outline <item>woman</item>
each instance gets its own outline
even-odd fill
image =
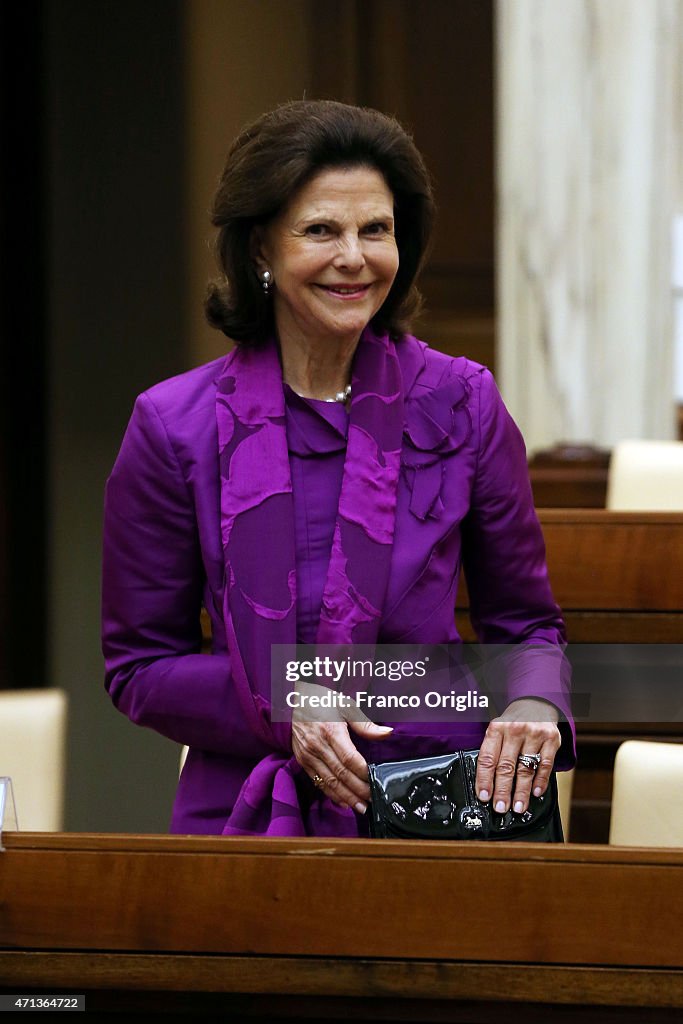
[[[174,806],[172,830],[185,833],[366,835],[367,764],[481,746],[476,788],[499,809],[526,809],[530,791],[544,792],[558,749],[564,767],[572,762],[567,695],[522,674],[510,681],[508,708],[486,729],[480,724],[385,728],[367,721],[277,723],[270,714],[270,660],[272,643],[457,643],[453,614],[459,566],[465,563],[475,626],[482,642],[562,644],[563,624],[548,585],[542,538],[532,504],[522,440],[485,368],[439,354],[405,332],[420,299],[414,285],[429,239],[434,207],[427,171],[410,138],[395,121],[379,113],[326,100],[287,103],[243,130],[230,151],[214,205],[218,258],[224,277],[209,291],[208,320],[238,343],[228,356],[155,386],[139,397],[106,490],[103,643],[109,691],[117,707],[135,721],[190,747]],[[211,618],[213,657],[200,655],[200,605]],[[519,755],[541,756],[537,774],[518,760]]]

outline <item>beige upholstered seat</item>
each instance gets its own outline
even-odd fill
[[[617,845],[656,846],[683,846],[683,744],[639,741],[626,741],[619,747],[615,762],[609,843]]]
[[[60,831],[63,826],[63,807],[65,764],[65,738],[67,699],[63,691],[54,688],[16,691],[0,691],[0,776],[11,776],[19,828],[23,831]]]
[[[653,441],[633,440],[619,442],[614,448],[609,466],[606,504],[608,509],[634,511],[638,510],[663,511],[683,511],[683,441]]]

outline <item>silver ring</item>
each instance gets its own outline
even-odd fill
[[[312,782],[316,787],[321,788],[324,784],[324,779],[318,774],[312,775]]]
[[[519,754],[517,761],[518,765],[522,765],[526,768],[535,772],[538,768],[541,762],[541,754]]]

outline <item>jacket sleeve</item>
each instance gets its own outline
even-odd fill
[[[557,706],[566,723],[572,724],[569,667],[563,652],[566,634],[561,612],[552,595],[547,572],[544,541],[534,506],[522,436],[505,406],[490,372],[485,370],[472,380],[473,389],[479,391],[478,411],[475,395],[474,420],[478,427],[478,453],[469,513],[463,523],[463,563],[469,592],[471,621],[482,645],[525,645],[506,652],[507,665],[506,684],[508,702],[525,697],[540,697]],[[564,728],[561,761],[571,760],[573,748],[571,729]]]
[[[246,729],[232,682],[229,656],[202,655],[200,617],[204,576],[193,498],[163,423],[149,395],[143,394],[138,398],[118,456],[106,486],[103,555],[102,643],[106,669],[105,685],[116,707],[136,723],[149,727],[179,743],[210,751],[246,757],[263,756],[264,746]]]

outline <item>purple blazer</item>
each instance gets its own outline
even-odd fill
[[[173,832],[219,834],[247,775],[271,751],[245,725],[243,712],[234,692],[223,616],[224,560],[221,542],[216,398],[217,383],[225,362],[224,357],[149,388],[138,398],[106,490],[104,535],[103,636],[107,688],[117,708],[133,720],[191,748],[174,803]],[[391,569],[379,636],[381,643],[458,643],[453,612],[461,563],[467,575],[473,623],[481,643],[501,644],[531,641],[561,645],[565,638],[563,622],[548,583],[543,540],[533,504],[522,437],[504,405],[489,370],[462,357],[454,360],[409,336],[396,345],[404,385],[405,421]],[[523,675],[510,681],[508,699],[544,695],[559,707],[566,722],[557,768],[570,768],[574,756],[569,697],[559,692],[557,682]],[[408,725],[376,748],[380,760],[429,754],[429,743],[412,742]],[[200,614],[202,604],[211,617],[213,656],[201,655]],[[479,745],[484,727],[468,725],[452,738],[462,747]],[[454,393],[454,377],[463,385]]]

